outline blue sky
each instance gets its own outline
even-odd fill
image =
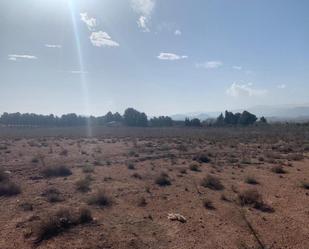
[[[244,108],[259,105],[300,104],[309,102],[309,1],[303,0],[159,0],[0,0],[0,112],[21,112],[52,113],[59,114],[73,112],[80,114],[103,115],[109,110],[123,112],[126,107],[134,107],[151,115],[180,113]]]

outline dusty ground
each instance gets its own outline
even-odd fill
[[[44,136],[44,130],[18,131],[14,137],[14,131],[2,132],[0,143],[0,165],[11,181],[21,186],[21,193],[10,197],[0,196],[0,249],[24,248],[63,248],[67,249],[124,248],[167,248],[188,249],[193,248],[208,249],[273,248],[309,249],[309,191],[301,184],[309,182],[309,152],[308,128],[278,129],[252,130],[235,129],[231,131],[227,129],[214,129],[209,131],[193,130],[152,130],[138,129],[128,132],[118,129],[96,134],[95,138],[84,138],[76,132],[65,135],[51,132]],[[75,226],[51,238],[35,244],[36,230],[45,217],[60,209],[66,208],[74,212],[83,207],[90,209],[95,221],[89,223]],[[239,194],[248,189],[257,189],[266,204],[272,208],[273,212],[264,212],[251,206],[241,206],[239,200]],[[42,169],[53,166],[66,165],[73,173],[66,177],[44,177]],[[101,188],[110,198],[112,203],[108,206],[88,205],[87,200]],[[216,176],[224,186],[224,190],[214,190],[201,186],[201,180],[208,175]],[[62,201],[50,203],[42,193],[52,187],[60,190]],[[91,174],[90,190],[86,192],[76,190],[76,182]],[[167,174],[172,185],[162,187],[155,183],[156,178],[163,172]],[[186,222],[172,221],[167,218],[169,213],[177,213],[186,217]],[[283,174],[274,173],[271,169],[279,164],[287,172]],[[203,155],[211,160],[205,163],[194,160],[197,155]],[[254,178],[259,184],[253,185],[245,182],[248,177]],[[204,207],[204,200],[212,201],[213,209]],[[86,167],[93,167],[93,172],[84,173]],[[194,171],[192,165],[196,165],[199,171]]]

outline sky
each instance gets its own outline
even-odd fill
[[[73,112],[84,115],[103,115],[109,111],[122,113],[128,107],[133,107],[150,115],[169,115],[179,113],[231,110],[261,105],[301,104],[309,103],[309,1],[303,0],[140,0],[0,0],[0,112],[32,112],[44,114],[60,114]]]

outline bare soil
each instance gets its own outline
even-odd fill
[[[22,248],[93,249],[113,248],[200,249],[280,248],[309,249],[309,191],[303,184],[309,181],[309,127],[278,127],[276,128],[220,129],[116,129],[96,130],[92,138],[85,137],[81,129],[52,130],[48,129],[7,129],[0,131],[0,166],[8,176],[9,180],[19,185],[22,193],[12,196],[0,196],[0,249]],[[35,242],[40,223],[50,214],[64,208],[75,212],[83,207],[90,210],[94,219],[92,222],[75,226],[39,243]],[[262,210],[253,205],[240,205],[239,194],[248,189],[256,189],[266,205],[273,210]],[[110,205],[105,206],[89,205],[89,198],[100,189],[112,200]],[[65,165],[73,173],[67,176],[47,177],[42,174],[43,169]],[[221,191],[202,186],[200,181],[210,175],[218,179],[223,186]],[[51,188],[59,190],[61,199],[57,202],[50,202],[44,193]],[[79,191],[76,186],[76,182],[86,177],[91,178],[88,191]],[[171,184],[162,186],[157,184],[156,180],[163,172]],[[187,222],[167,219],[170,213],[183,215]],[[286,173],[277,173],[272,169],[280,165]],[[247,178],[255,179],[258,184],[250,184]],[[212,208],[205,207],[205,200],[211,204]],[[208,158],[209,162],[203,162],[202,157]]]

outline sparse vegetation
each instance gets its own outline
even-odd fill
[[[56,166],[52,167],[46,167],[42,172],[43,175],[48,178],[53,177],[64,177],[68,176],[72,174],[71,170],[68,167],[64,166]]]
[[[211,161],[208,155],[204,154],[200,154],[196,156],[192,159],[196,161],[197,161],[201,163],[209,163]]]
[[[239,199],[241,207],[242,206],[251,206],[255,208],[264,212],[272,212],[274,211],[273,208],[272,208],[263,201],[262,196],[256,189],[248,189],[238,194]]]
[[[62,233],[71,228],[80,224],[88,223],[92,221],[91,211],[87,209],[83,209],[77,214],[73,214],[72,210],[66,209],[61,209],[56,212],[51,214],[47,214],[46,216],[42,218],[40,223],[33,229],[36,230],[36,238],[35,243],[38,244],[45,240],[50,239]]]
[[[271,168],[271,171],[277,174],[283,174],[287,173],[285,169],[281,166],[275,166]]]
[[[93,173],[94,171],[94,167],[91,165],[85,165],[82,169],[83,173]]]
[[[307,182],[303,181],[301,184],[301,185],[304,189],[309,190],[309,182]]]
[[[46,198],[48,202],[53,203],[59,202],[63,201],[63,197],[62,199],[61,194],[59,190],[55,188],[49,188],[45,190],[42,194],[42,196]]]
[[[215,208],[212,201],[208,199],[204,199],[203,202],[204,207],[207,209],[211,210],[215,210]]]
[[[90,191],[90,184],[91,182],[89,178],[85,177],[85,178],[79,180],[75,182],[76,189],[81,192],[86,192]]]
[[[190,166],[190,170],[192,171],[199,172],[200,170],[200,169],[199,165],[195,164],[191,164]]]
[[[0,196],[7,196],[7,197],[16,195],[20,193],[21,191],[21,190],[20,186],[8,180],[5,180],[0,182]]]
[[[252,176],[248,176],[247,178],[246,176],[245,182],[248,184],[255,185],[259,184],[258,180],[254,177]]]
[[[111,199],[106,193],[104,190],[101,189],[96,192],[97,193],[92,194],[88,200],[88,204],[91,205],[97,205],[101,207],[106,207],[111,205],[112,203]]]
[[[208,188],[214,190],[223,190],[224,188],[223,184],[221,183],[220,179],[212,175],[208,175],[202,180],[201,184],[203,187]]]
[[[132,163],[128,163],[127,168],[131,170],[134,170],[135,169],[135,165]]]
[[[167,186],[171,185],[171,182],[168,175],[166,173],[162,172],[155,180],[155,183],[160,186]]]

